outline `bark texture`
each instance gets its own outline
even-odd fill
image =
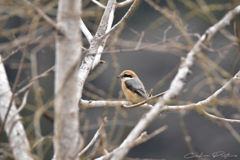
[[[11,105],[9,113],[4,128],[9,140],[9,142],[11,146],[14,157],[18,160],[33,160],[30,153],[30,147],[22,122],[21,123],[20,118],[19,114],[15,114],[17,109],[15,104],[13,100]],[[8,81],[4,66],[2,62],[2,58],[0,55],[0,117],[3,122],[6,114],[11,100],[12,94]]]
[[[55,135],[54,140],[55,158],[58,160],[62,160],[77,159],[77,153],[79,152],[80,140],[78,114],[77,85],[77,69],[81,55],[81,36],[78,22],[80,17],[81,11],[81,1],[77,0],[59,0],[58,8],[57,25],[58,29],[61,30],[61,34],[56,34],[56,61],[55,84],[55,102],[54,106],[55,112],[55,124],[54,129]]]

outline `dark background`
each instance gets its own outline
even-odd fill
[[[95,79],[89,82],[98,88],[103,90],[108,94],[112,84],[113,86],[113,94],[108,97],[118,99],[120,91],[120,82],[114,78],[122,71],[128,69],[133,70],[140,78],[148,91],[152,88],[165,76],[180,64],[181,56],[186,58],[187,51],[179,50],[179,53],[175,54],[161,51],[153,52],[146,50],[142,51],[116,53],[117,61],[119,65],[119,70],[115,68],[111,55],[107,53],[102,55],[101,59],[105,61],[105,64],[100,64],[90,73],[93,74],[100,66],[107,65],[106,69]],[[144,143],[132,148],[126,157],[139,158],[166,159],[175,159],[179,160],[184,159],[184,155],[190,152],[186,144],[182,130],[179,123],[180,119],[180,113],[179,112],[163,112],[161,117],[157,117],[145,130],[150,133],[164,125],[168,126],[167,130]],[[239,157],[235,158],[226,158],[236,160],[240,158],[240,141],[237,141],[229,131],[224,127],[222,123],[209,120],[201,115],[195,110],[186,111],[183,118],[194,148],[199,154],[210,155],[217,151],[223,151]],[[166,34],[167,39],[180,35],[180,33],[169,20],[162,25],[156,25],[156,29],[149,29],[149,26],[155,22],[163,15],[156,11],[144,1],[141,1],[138,7],[127,20],[123,30],[119,37],[123,40],[130,41],[139,41],[139,36],[131,30],[133,30],[139,33],[144,32],[145,34],[143,42],[153,43],[163,40],[164,32],[171,25],[171,29]],[[196,59],[195,64],[191,69],[193,73],[187,77],[184,91],[176,100],[197,102],[206,98],[212,93],[208,84],[200,88],[197,92],[193,91],[194,87],[202,80],[207,78],[202,67],[197,63],[198,59]],[[92,108],[84,110],[85,115],[81,122],[80,132],[84,133],[82,125],[89,119],[89,128],[86,144],[90,141],[98,128],[97,122],[99,117],[107,116],[109,121],[105,131],[109,133],[116,109],[112,107],[106,108],[102,108]],[[37,53],[38,67],[38,72],[41,73],[54,65],[55,52],[53,47],[47,46]],[[221,67],[233,75],[239,70],[240,65],[239,60],[234,68],[232,66],[233,61],[239,54],[237,47],[232,47],[227,50],[219,64]],[[202,35],[212,24],[198,16],[195,16],[185,23],[186,29],[189,33],[197,33]],[[121,111],[125,114],[129,114],[127,121],[127,125],[124,129],[124,134],[121,141],[125,138],[140,118],[147,110],[138,108]],[[53,98],[54,75],[52,74],[40,80],[40,85],[44,91],[43,98],[44,104]],[[17,71],[13,64],[18,64],[22,55],[20,51],[5,62],[6,71],[11,85],[14,81]],[[210,106],[211,107],[217,107],[224,117],[231,118],[233,114],[238,113],[239,107],[239,101],[237,101],[238,108],[230,105]],[[7,29],[16,28],[26,22],[23,16],[14,16],[3,25],[3,29]],[[230,42],[220,34],[216,34],[211,45],[215,50],[223,47]],[[44,136],[53,134],[53,124],[44,118],[41,119],[42,135]],[[190,11],[181,1],[173,0],[176,5],[181,17]],[[114,23],[118,22],[125,12],[128,10],[129,6],[127,6],[116,10]],[[124,117],[120,114],[112,140],[116,137],[117,133],[121,131]],[[211,11],[219,20],[231,9],[226,7],[226,9]],[[154,94],[160,93],[168,89],[173,76],[167,82],[158,89],[154,90]],[[95,22],[84,17],[83,20],[94,35],[96,27],[92,26]],[[234,3],[234,1],[224,0],[207,0],[208,4],[218,4]],[[213,60],[219,59],[220,54],[203,51],[206,56]],[[84,12],[92,11],[97,7],[92,2],[84,6]],[[25,79],[31,75],[31,68],[26,67],[22,75],[21,80]],[[33,112],[26,109],[21,113],[21,117],[33,115]],[[34,96],[32,90],[28,98],[28,103],[34,105]],[[53,153],[52,146],[47,152],[44,159],[50,159]],[[164,0],[154,1],[162,7],[169,7]],[[0,41],[2,44],[11,42],[10,38],[1,37]],[[27,134],[30,140],[34,140],[33,130]],[[233,23],[226,28],[233,35]],[[231,124],[239,134],[240,127],[236,124]],[[219,97],[225,97],[229,96],[229,92],[225,91]],[[222,86],[219,84],[215,83],[215,91]],[[50,30],[41,35],[45,36],[49,35],[52,31]],[[25,127],[28,128],[32,122],[25,122]],[[193,82],[193,78],[201,74],[202,76]],[[84,94],[82,99],[93,99]],[[186,44],[183,38],[180,38],[178,42]],[[209,159],[219,160],[224,158],[222,157],[214,158],[210,157]],[[26,61],[26,64],[31,64],[29,56]],[[84,37],[84,46],[89,47]],[[192,40],[196,43],[197,38],[192,36]],[[112,41],[112,37],[109,37],[108,44]],[[36,46],[30,45],[30,50]],[[3,57],[7,51],[2,51]],[[7,141],[5,136],[1,141]],[[15,37],[20,37],[20,34],[16,34]],[[125,48],[117,46],[116,49]],[[86,86],[85,91],[90,91]],[[116,146],[113,142],[109,143]],[[51,15],[54,20],[54,15]]]

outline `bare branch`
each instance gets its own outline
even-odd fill
[[[101,54],[98,54],[101,53],[104,49],[104,48],[106,41],[108,37],[108,36],[105,37],[100,40],[101,39],[98,39],[98,36],[101,36],[106,34],[106,32],[108,32],[111,28],[114,18],[115,8],[116,10],[116,0],[115,1],[115,3],[111,4],[110,2],[111,5],[109,5],[111,9],[110,11],[110,8],[108,12],[108,10],[106,8],[104,14],[102,17],[102,21],[101,19],[102,24],[100,23],[99,27],[95,36],[97,42],[98,41],[98,43],[102,41],[103,43],[104,44],[100,44],[100,45],[96,53],[97,53],[95,56],[93,63],[91,67],[91,70],[100,62]],[[109,12],[109,15],[105,15],[105,13],[107,13]]]
[[[22,0],[25,4],[31,7],[45,20],[53,29],[54,30],[58,33],[58,34],[63,35],[62,31],[58,28],[55,22],[48,16],[40,9],[37,7],[33,5],[27,0]]]
[[[117,8],[120,8],[125,6],[131,3],[132,2],[134,1],[132,0],[125,0],[125,1],[118,3],[117,4]],[[93,4],[94,3],[100,7],[104,9],[107,7],[105,6],[96,0],[92,0]]]
[[[158,97],[162,96],[167,92],[163,92],[163,93],[158,94],[154,96],[152,96],[145,100],[136,104],[129,105],[125,106],[125,105],[122,107],[129,109],[130,108],[134,108],[144,104],[149,101]]]
[[[107,7],[105,6],[96,0],[93,0],[91,1],[100,7],[104,9]]]
[[[152,133],[149,135],[146,134],[146,132],[143,132],[131,145],[131,149],[134,145],[135,146],[141,143],[145,142],[150,139],[166,130],[168,128],[167,125],[164,125],[164,126],[156,130]]]
[[[6,61],[6,60],[16,53],[23,48],[24,48],[24,46],[20,46],[22,47],[19,47],[15,50],[10,53],[10,54],[3,58],[2,62]]]
[[[13,113],[12,118],[8,121],[11,121],[16,115],[20,113],[21,110],[25,107],[27,100],[29,92],[29,90],[27,90],[24,95],[22,102],[22,103],[19,107],[15,113]]]
[[[182,35],[180,35],[175,37],[167,39],[166,41],[161,41],[154,43],[148,43],[142,42],[140,47],[137,49],[134,48],[136,47],[138,42],[122,40],[118,39],[118,42],[117,42],[122,48],[122,46],[127,47],[135,47],[131,49],[126,49],[114,50],[114,53],[131,52],[145,50],[147,50],[155,52],[160,52],[158,51],[166,52],[170,52],[177,55],[181,55],[179,53],[179,49],[188,50],[185,46],[185,48],[176,47],[176,46],[180,46],[180,43],[166,43],[169,42],[176,41],[176,39],[178,39],[182,37]],[[200,36],[197,34],[188,34],[188,36],[192,36],[196,37]],[[102,54],[109,53],[111,53],[111,51],[103,51]],[[163,45],[158,45],[158,44],[162,44]]]
[[[180,112],[180,118],[179,123],[181,128],[184,135],[184,139],[188,148],[191,154],[192,152],[194,155],[198,155],[198,154],[195,150],[192,143],[191,142],[191,138],[186,127],[185,123],[183,119],[184,113],[182,112]],[[197,160],[201,160],[201,158],[197,157],[196,158]]]
[[[152,108],[152,106],[147,104],[144,104],[151,100],[157,97],[164,95],[167,92],[164,92],[157,95],[153,96],[146,100],[142,102],[140,102],[136,104],[132,104],[128,101],[93,101],[81,100],[80,105],[81,103],[82,107],[98,107],[111,106],[115,107],[120,106],[127,109],[132,108],[139,107],[143,108],[148,109]],[[239,80],[239,77],[240,71],[231,79],[223,86],[219,89],[213,94],[206,99],[198,102],[186,105],[172,106],[163,106],[160,110],[160,112],[164,111],[183,110],[197,109],[206,105],[212,101],[215,98],[224,90],[235,80]]]
[[[167,127],[165,124],[164,126],[156,130],[152,133],[149,135],[148,136],[146,132],[140,133],[142,134],[138,137],[131,143],[126,146],[123,147],[128,147],[126,148],[130,149],[135,146],[147,141],[148,140],[157,135],[161,133],[167,129]],[[101,157],[96,159],[97,160],[102,160],[105,159],[103,160],[107,159],[105,160],[112,158],[110,159],[114,158],[111,156],[115,156],[113,154],[115,153],[113,152],[109,153],[108,153],[103,157],[105,158]],[[118,149],[120,150],[124,148],[119,147]]]
[[[165,31],[164,29],[164,33],[163,40],[166,41],[166,35],[169,30],[171,30],[172,26],[169,26]]]
[[[131,3],[132,3],[133,0],[125,0],[125,1],[118,3],[117,6],[119,8],[127,5]]]
[[[20,66],[19,64],[17,75],[15,80],[14,83],[12,90],[12,92],[13,92],[11,96],[10,103],[8,104],[8,108],[6,112],[5,117],[3,120],[3,122],[1,126],[0,133],[0,137],[2,136],[6,121],[7,121],[8,115],[11,110],[12,104],[14,97],[14,93],[16,92],[17,86],[21,76],[22,71],[24,66],[24,62],[28,52],[28,44],[29,46],[28,42],[26,45],[20,61]],[[30,37],[30,34],[27,36]]]
[[[92,101],[84,100],[82,99],[80,102],[81,107],[88,107],[86,108],[91,107],[91,108],[94,107],[105,107],[107,106],[112,107],[110,106],[115,107],[119,107],[117,106],[122,107],[124,105],[128,105],[132,104],[131,102],[127,101],[108,101],[102,100],[96,101],[90,100]],[[152,108],[152,105],[146,104],[143,104],[138,106],[141,108],[148,109],[150,109]]]
[[[232,135],[240,144],[240,136],[239,134],[232,125],[232,124],[229,123],[224,121],[221,121],[224,126]],[[210,112],[214,113],[217,117],[222,117],[224,118],[222,114],[218,111],[216,107],[212,108],[204,108],[205,111],[209,111],[207,110],[210,109]],[[235,118],[239,120],[237,117],[232,117]],[[220,122],[218,121],[217,121],[215,122]]]
[[[224,85],[213,94],[206,99],[202,101],[197,102],[199,103],[188,104],[190,105],[174,106],[163,106],[160,110],[160,112],[164,111],[177,110],[181,110],[198,109],[200,107],[202,107],[206,105],[219,95],[222,91],[228,87],[234,80],[238,80],[238,77],[240,73],[240,70],[237,74]]]
[[[41,74],[31,79],[30,83],[29,83],[24,87],[22,88],[13,95],[16,97],[20,94],[24,92],[32,86],[36,81],[37,80],[41,78],[45,77],[52,73],[55,69],[55,66],[54,66],[50,68]]]
[[[90,44],[93,38],[92,34],[90,32],[85,25],[81,18],[80,18],[79,22],[79,26],[81,30],[84,34],[88,40],[89,42]]]
[[[78,93],[77,97],[79,101],[80,100],[82,96],[82,94],[83,86],[88,75],[91,70],[98,64],[100,60],[101,54],[97,54],[102,52],[104,48],[107,37],[103,38],[105,39],[99,40],[100,36],[101,38],[111,27],[113,22],[115,9],[116,0],[109,0],[106,8],[103,15],[98,29],[95,35],[90,44],[90,46],[88,52],[84,58],[78,72]]]
[[[0,50],[5,50],[13,48],[19,46],[24,43],[26,44],[27,43],[32,44],[30,43],[35,43],[43,40],[42,38],[44,37],[40,36],[34,39],[29,37],[30,36],[22,36],[16,39],[10,43],[4,43],[0,45]],[[21,46],[20,48],[22,48]],[[14,51],[13,52],[14,54]],[[11,57],[11,54],[10,55]]]
[[[7,111],[9,108],[9,112],[6,121],[5,126],[4,128],[10,142],[14,157],[17,159],[22,160],[33,160],[33,158],[31,157],[29,141],[28,140],[22,123],[20,120],[20,116],[17,114],[13,114],[16,113],[16,106],[14,102],[11,103],[11,105],[10,110],[9,107],[10,101],[11,101],[12,93],[9,86],[8,81],[4,67],[2,62],[2,58],[0,55],[0,106],[0,116],[2,121],[4,121],[6,116]]]
[[[138,42],[135,48],[136,50],[140,47],[142,40],[144,36],[144,32],[142,32]]]
[[[92,139],[89,143],[78,155],[80,157],[92,146],[97,139],[100,134],[101,134],[102,130],[105,126],[107,122],[107,117],[105,117],[103,121],[103,122],[100,127],[97,131]]]
[[[214,115],[212,115],[203,110],[199,110],[199,114],[200,113],[204,116],[212,120],[221,121],[231,123],[239,123],[240,125],[240,120],[228,119],[220,117],[218,117]]]
[[[155,118],[161,109],[165,104],[167,102],[173,98],[179,95],[184,85],[184,81],[186,77],[190,71],[190,68],[193,64],[195,54],[201,51],[201,43],[205,43],[211,39],[215,34],[218,31],[225,26],[229,24],[232,19],[240,12],[240,5],[235,8],[227,13],[220,21],[208,29],[205,33],[200,39],[193,47],[191,51],[188,54],[186,58],[181,65],[179,69],[177,74],[171,83],[170,87],[166,94],[164,94],[163,98],[159,100],[149,112],[144,116],[130,133],[124,141],[120,146],[120,147],[114,150],[113,151],[113,155],[111,159],[122,159],[127,153],[129,149],[127,146],[133,142],[143,130],[143,129],[147,127],[150,122]],[[98,159],[105,159],[105,156],[102,157]]]
[[[116,29],[119,25],[127,19],[132,12],[133,10],[136,6],[138,2],[138,0],[134,0],[133,4],[131,5],[129,9],[121,19],[121,20],[112,27],[111,30],[107,31],[106,34],[99,38],[102,39],[103,39]]]

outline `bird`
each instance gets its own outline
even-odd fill
[[[145,89],[145,88],[143,84],[136,74],[136,73],[132,72],[134,71],[128,70],[124,70],[121,74],[117,76],[121,81],[121,86],[125,96],[126,97],[128,101],[132,102],[134,104],[141,102],[148,99],[149,97],[148,93]]]

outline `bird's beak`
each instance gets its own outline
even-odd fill
[[[119,79],[123,76],[120,75],[118,75],[117,78]]]

